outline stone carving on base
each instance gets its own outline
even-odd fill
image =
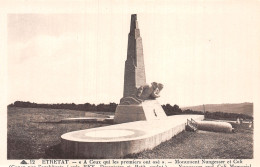
[[[151,85],[146,84],[146,85],[141,86],[135,90],[137,91],[132,95],[127,97],[123,97],[120,101],[120,104],[123,105],[138,105],[142,103],[143,101],[148,100],[156,99],[156,98],[160,97],[160,92],[163,88],[163,84],[155,82],[152,82]]]

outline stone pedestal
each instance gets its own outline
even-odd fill
[[[116,109],[114,121],[114,123],[123,123],[137,121],[145,120],[148,121],[160,119],[163,119],[167,117],[163,109],[157,100],[147,100],[138,105],[118,105]]]

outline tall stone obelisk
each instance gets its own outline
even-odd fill
[[[137,16],[136,14],[131,15],[130,31],[128,36],[128,40],[127,59],[125,62],[124,87],[123,97],[121,98],[120,103],[117,107],[114,120],[115,123],[121,123],[137,121],[144,120],[153,120],[167,117],[161,106],[157,101],[156,98],[158,98],[160,92],[163,87],[163,85],[159,83],[154,82],[150,85],[146,84],[146,79],[144,61],[143,50],[142,39],[140,35],[140,31],[138,27]]]
[[[141,86],[146,84],[146,80],[144,63],[143,50],[142,39],[140,35],[140,31],[138,27],[137,14],[132,14],[131,17],[130,32],[128,36],[128,41],[127,60],[125,61],[125,65],[124,86],[124,95],[122,96],[126,97],[130,96],[135,93],[136,89],[137,88]]]

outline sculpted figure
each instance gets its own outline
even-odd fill
[[[151,85],[146,85],[140,86],[140,87],[136,89],[136,93],[131,96],[122,98],[120,101],[120,104],[125,105],[137,105],[146,100],[152,99],[156,99],[156,98],[160,97],[160,92],[163,88],[163,84],[155,82],[152,82]]]
[[[163,88],[163,84],[155,82],[152,82],[151,85],[146,85],[142,86],[137,89],[137,93],[136,96],[143,100],[152,99],[154,99],[160,97],[160,92]]]

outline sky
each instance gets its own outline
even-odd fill
[[[260,21],[259,3],[246,3],[246,1],[209,1],[175,1],[171,4],[149,4],[149,1],[144,1],[143,10],[129,10],[123,3],[122,8],[110,5],[100,6],[98,10],[93,12],[56,14],[44,13],[30,13],[8,14],[7,18],[8,92],[8,104],[18,100],[42,103],[100,103],[119,102],[123,95],[124,62],[127,55],[127,44],[131,14],[137,14],[140,32],[143,42],[143,48],[147,83],[156,82],[164,84],[159,100],[161,104],[177,104],[182,107],[186,106],[206,104],[254,102],[254,93],[256,86],[255,77],[260,71],[258,66],[260,51]]]

